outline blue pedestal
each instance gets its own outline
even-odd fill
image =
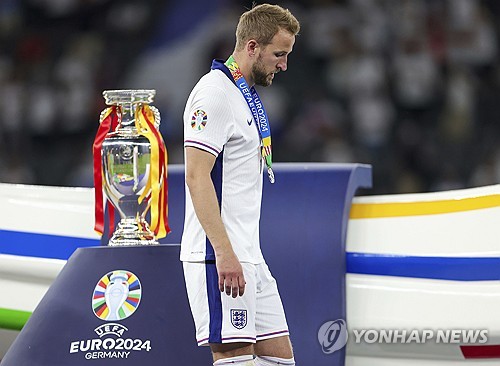
[[[184,286],[178,246],[156,246],[152,247],[99,247],[78,249],[71,257],[36,309],[2,361],[2,366],[27,366],[132,365],[211,365],[211,357],[208,348],[197,348],[194,333],[194,327]],[[104,320],[96,315],[93,303],[95,289],[103,276],[115,270],[122,270],[134,274],[140,282],[140,291],[135,290],[138,305],[129,307],[136,310],[129,316],[120,320]]]
[[[277,178],[275,185],[265,184],[261,220],[261,243],[264,256],[278,284],[287,317],[297,365],[334,366],[344,366],[345,348],[330,354],[324,353],[318,340],[318,332],[322,324],[329,320],[346,319],[345,294],[345,240],[350,207],[353,196],[357,189],[371,187],[371,168],[365,165],[353,164],[286,164],[275,170]]]

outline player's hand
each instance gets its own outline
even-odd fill
[[[236,255],[232,252],[230,253],[222,253],[216,255],[216,265],[218,273],[218,282],[220,291],[225,293],[229,296],[235,298],[244,294],[246,282],[244,276],[242,267]]]

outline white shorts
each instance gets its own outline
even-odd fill
[[[279,336],[289,335],[285,314],[278,291],[276,281],[271,274],[266,263],[256,264],[242,263],[246,284],[244,295],[233,298],[221,292],[218,287],[218,277],[215,262],[183,262],[184,273],[187,292],[195,325],[197,342],[199,346],[218,343],[246,342],[250,343]]]

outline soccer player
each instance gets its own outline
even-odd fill
[[[210,345],[215,365],[250,366],[295,365],[286,319],[276,282],[266,264],[260,249],[259,228],[263,180],[265,175],[273,182],[270,126],[264,106],[253,85],[270,86],[278,72],[287,70],[287,63],[300,27],[299,22],[288,10],[276,5],[261,4],[242,14],[236,29],[236,44],[233,54],[226,60],[214,60],[210,71],[199,80],[188,98],[184,113],[184,136],[186,175],[186,209],[185,224],[181,244],[181,253],[188,296],[195,325],[198,345]]]

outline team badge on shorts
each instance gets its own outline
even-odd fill
[[[194,112],[191,119],[191,127],[196,131],[202,131],[205,127],[207,123],[207,113],[200,109]]]
[[[235,328],[239,329],[243,329],[247,324],[247,310],[237,309],[231,309],[230,311],[231,319],[231,323]]]

